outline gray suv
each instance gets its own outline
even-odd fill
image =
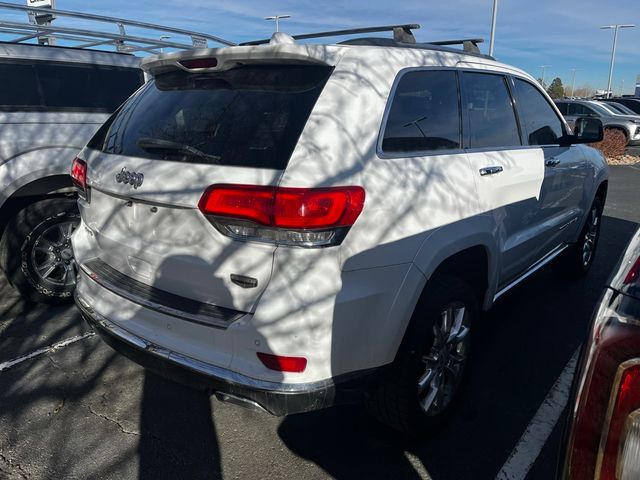
[[[555,102],[568,123],[573,127],[577,119],[583,117],[589,117],[598,118],[602,123],[605,129],[619,130],[624,134],[629,145],[635,145],[640,144],[640,117],[628,115],[615,115],[595,101],[587,100],[563,100]]]

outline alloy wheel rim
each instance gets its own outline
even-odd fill
[[[598,232],[599,220],[598,211],[596,207],[593,207],[590,214],[589,223],[588,227],[583,240],[583,245],[582,258],[584,267],[588,266],[592,259],[595,249],[595,244]]]
[[[63,221],[45,229],[35,241],[31,253],[31,261],[33,269],[39,281],[59,287],[73,287],[76,282],[76,265],[72,250],[71,237],[76,225],[76,221]]]
[[[460,302],[453,302],[441,311],[440,318],[433,327],[434,340],[429,352],[421,357],[424,367],[418,381],[418,401],[423,412],[430,417],[441,413],[451,402],[454,393],[460,382],[467,357],[469,342],[468,312],[464,304]]]

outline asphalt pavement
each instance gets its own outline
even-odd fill
[[[640,146],[633,146],[631,147],[627,147],[625,154],[626,152],[626,154],[640,157]]]
[[[474,329],[474,357],[461,400],[448,423],[424,441],[408,442],[375,423],[357,406],[343,406],[308,414],[278,418],[221,403],[203,393],[173,383],[149,373],[114,352],[91,333],[72,306],[52,307],[25,304],[0,280],[0,479],[118,479],[125,478],[174,479],[372,478],[494,479],[538,416],[542,404],[562,376],[586,334],[590,316],[610,272],[640,221],[640,210],[637,206],[640,183],[640,167],[613,167],[599,247],[592,271],[585,279],[569,282],[547,268],[502,298]],[[566,413],[549,426],[551,432],[539,456],[525,450],[531,464],[528,479],[553,479]]]

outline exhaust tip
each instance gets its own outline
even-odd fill
[[[269,413],[266,409],[256,402],[252,400],[242,397],[237,396],[232,394],[220,392],[215,392],[214,394],[217,400],[222,402],[240,406],[245,408],[263,413]]]

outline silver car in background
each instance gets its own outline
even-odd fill
[[[603,106],[599,102],[591,100],[557,100],[556,104],[570,126],[574,126],[577,119],[583,117],[589,117],[598,118],[602,123],[605,129],[619,130],[624,134],[628,144],[633,145],[640,144],[640,117],[631,115],[620,115],[614,114],[608,109]]]
[[[607,109],[612,113],[616,115],[623,115],[638,116],[640,119],[640,114],[635,112],[625,105],[617,102],[611,102],[599,101],[598,103],[602,106]]]

